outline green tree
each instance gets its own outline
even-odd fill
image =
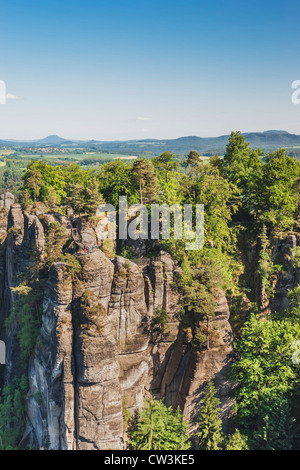
[[[116,209],[119,205],[119,196],[127,196],[129,203],[133,204],[138,202],[138,190],[134,184],[132,174],[132,165],[129,165],[120,160],[116,160],[103,165],[99,174],[100,190],[106,202],[113,205]]]
[[[46,234],[46,245],[45,243],[46,258],[45,265],[49,270],[52,264],[59,261],[63,262],[64,260],[62,251],[64,246],[69,239],[68,235],[66,231],[59,222],[52,222],[48,228]]]
[[[180,203],[180,186],[181,174],[177,171],[179,167],[179,162],[175,161],[176,155],[171,152],[165,152],[159,156],[152,159],[152,163],[156,171],[159,182],[160,189],[159,196],[160,201],[167,204],[171,205],[175,203]]]
[[[32,191],[34,204],[35,202],[36,204],[37,198],[39,195],[42,184],[43,177],[36,164],[33,162],[32,164],[27,167],[28,168],[23,178],[26,183],[26,185],[25,190],[27,186],[27,188]]]
[[[261,179],[263,164],[261,159],[263,152],[259,149],[253,150],[240,132],[232,132],[226,150],[223,160],[223,168],[225,176],[228,180],[230,182],[237,186],[241,192],[241,196],[244,208],[248,210],[252,214],[256,215],[260,204],[257,198],[257,193],[261,186]]]
[[[59,203],[59,199],[54,189],[52,188],[50,188],[49,191],[49,196],[47,202],[48,205],[50,210],[54,210],[57,206]]]
[[[167,408],[160,400],[149,399],[145,404],[139,416],[136,424],[132,426],[128,431],[131,446],[136,450],[185,450],[190,448],[189,437],[187,433],[187,423],[183,420],[182,413],[179,408],[175,412],[171,407]]]
[[[253,446],[255,449],[264,450],[292,450],[296,436],[295,420],[292,415],[291,407],[287,398],[281,398],[270,402],[269,409],[265,415],[261,416],[257,424],[258,430],[254,433]]]
[[[278,230],[287,229],[292,227],[294,223],[294,219],[297,213],[299,201],[299,192],[295,184],[300,175],[300,163],[293,158],[287,156],[284,150],[281,149],[266,156],[261,179],[261,183],[256,193],[256,198],[258,202],[257,212],[260,219]]]
[[[134,161],[132,172],[133,170],[133,175],[138,185],[139,190],[140,202],[142,205],[145,199],[150,203],[154,202],[157,196],[159,186],[157,177],[152,164],[148,160],[141,158]]]
[[[169,317],[167,311],[164,309],[157,309],[155,313],[155,325],[156,323],[159,327],[161,334],[163,334],[167,332],[168,331],[169,323]]]
[[[219,408],[220,402],[218,398],[216,398],[216,389],[212,381],[210,381],[205,388],[205,398],[200,410],[200,414],[198,424],[198,429],[196,436],[199,440],[199,450],[221,450],[224,437],[222,430],[222,421],[220,417],[220,410]]]
[[[66,189],[67,189],[66,203],[73,209],[74,213],[79,215],[79,218],[85,206],[84,191],[84,190],[83,186],[79,183],[74,182],[76,183],[69,183]]]
[[[218,154],[215,155],[209,158],[209,164],[213,167],[218,169],[220,173],[222,172],[223,164],[222,160],[219,156]]]
[[[189,154],[185,162],[184,161],[184,165],[187,169],[190,165],[191,168],[195,168],[201,161],[201,159],[199,153],[193,150],[192,149]]]
[[[300,284],[293,289],[289,291],[288,296],[289,304],[288,308],[284,311],[284,315],[291,319],[293,321],[299,321],[300,317]]]
[[[28,207],[32,202],[30,198],[30,193],[28,189],[23,189],[20,194],[19,197],[19,201],[23,210],[27,210]]]
[[[21,389],[20,384],[15,380],[13,384],[5,386],[2,391],[2,395],[0,401],[0,450],[10,450],[17,449],[20,441],[25,430],[25,419],[24,398],[25,391]]]
[[[252,176],[254,170],[258,171],[262,166],[261,158],[263,152],[260,150],[253,151],[243,135],[239,132],[232,132],[230,136],[229,140],[223,160],[223,164],[226,176],[230,181],[239,187],[244,187],[249,181],[249,177]]]
[[[300,337],[300,326],[297,322],[293,323],[288,317],[281,320],[261,320],[253,314],[244,325],[241,335],[235,346],[236,352],[239,356],[239,360],[232,365],[230,371],[230,376],[236,385],[233,393],[236,400],[237,422],[239,429],[249,435],[253,434],[262,418],[269,416],[275,411],[274,406],[288,398],[292,392],[299,378],[298,366],[292,363],[292,344]]]
[[[93,176],[90,181],[88,186],[86,189],[84,208],[85,212],[89,215],[95,215],[98,207],[99,207],[99,205],[104,203],[104,200],[102,195],[99,191],[99,183],[96,178],[97,177]]]
[[[42,161],[32,161],[27,165],[27,169],[22,177],[23,181],[23,189],[28,189],[35,203],[38,200],[42,202],[47,202],[51,191],[54,192],[57,199],[57,203],[60,203],[61,199],[65,196],[65,191],[64,189],[66,184],[63,171],[59,171],[57,167],[52,166]]]
[[[181,182],[184,204],[204,204],[204,234],[205,246],[213,245],[216,248],[227,251],[232,250],[233,252],[236,239],[236,234],[240,227],[230,227],[229,223],[231,222],[232,215],[237,211],[240,204],[239,197],[239,190],[220,175],[218,170],[208,165],[198,165],[193,175],[185,175]]]
[[[225,447],[225,450],[235,451],[238,450],[249,450],[246,437],[244,436],[236,429],[233,434],[230,435],[227,439]]]

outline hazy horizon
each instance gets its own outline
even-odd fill
[[[215,135],[204,136],[198,135],[180,135],[176,137],[169,138],[167,137],[163,138],[149,137],[142,139],[141,138],[123,139],[101,140],[101,141],[106,142],[114,142],[112,141],[120,142],[146,140],[174,140],[182,138],[194,137],[207,139],[212,138],[212,139],[225,136],[229,136],[231,132],[227,133],[229,134]],[[81,142],[86,142],[90,140],[100,141],[99,139],[80,139],[69,137],[68,138],[64,136],[55,134],[49,134],[33,139],[20,139],[16,138],[12,139],[2,138],[0,135],[0,141],[23,142],[34,142],[43,140],[49,137],[57,137],[69,141],[78,142],[83,141]],[[285,133],[294,134],[282,129],[275,130],[269,129],[271,130],[267,129],[263,131],[240,131],[242,134],[261,133],[271,132],[278,133]],[[234,129],[233,132],[238,131],[238,129]],[[297,133],[293,135],[298,135]]]

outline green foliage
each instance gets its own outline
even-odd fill
[[[0,194],[4,194],[7,189],[15,195],[20,188],[22,184],[22,176],[24,169],[24,163],[22,160],[21,162],[6,160],[6,165],[0,167]]]
[[[111,259],[115,257],[114,243],[113,240],[108,239],[104,239],[106,240],[103,240],[101,249],[106,255],[108,257]],[[125,255],[124,257],[126,257]]]
[[[103,329],[104,325],[104,319],[107,313],[105,308],[100,302],[99,298],[90,290],[86,289],[82,296],[81,301],[81,306],[84,316],[86,322],[81,325],[83,332],[83,336],[86,336],[87,331],[93,331],[97,334],[102,334]]]
[[[258,430],[254,433],[252,445],[254,449],[265,450],[292,450],[293,448],[295,439],[297,435],[295,425],[295,420],[292,415],[290,405],[288,399],[284,398],[280,398],[271,402],[269,405],[269,410],[262,416],[260,418],[257,426]]]
[[[119,205],[119,196],[127,196],[130,204],[138,203],[138,189],[133,180],[132,175],[132,166],[125,163],[120,160],[116,160],[105,164],[102,167],[99,176],[100,188],[106,202],[113,205],[116,209]]]
[[[19,313],[20,318],[18,335],[20,348],[21,352],[21,357],[26,365],[33,351],[37,337],[39,332],[40,326],[39,309],[34,312],[31,309],[35,307],[37,310],[37,305],[35,305],[31,302],[25,303]]]
[[[242,435],[238,429],[236,429],[233,434],[228,437],[226,441],[225,448],[225,450],[233,451],[240,450],[249,450],[246,437]]]
[[[213,292],[209,290],[205,284],[203,284],[196,279],[194,279],[190,285],[185,286],[184,291],[183,304],[187,312],[191,313],[195,316],[193,317],[198,316],[200,321],[208,317],[213,315],[216,304],[214,298]]]
[[[159,186],[158,180],[153,166],[147,159],[140,158],[134,161],[132,171],[133,177],[133,181],[135,181],[139,189],[140,203],[142,204],[145,202],[149,203],[153,203],[157,197]]]
[[[131,415],[127,407],[127,403],[125,402],[123,402],[122,406],[122,410],[123,420],[126,430],[128,425],[128,424],[131,418]]]
[[[13,235],[13,236],[17,236],[21,234],[22,232],[23,231],[19,228],[15,227],[11,227],[9,228],[7,233]]]
[[[273,318],[281,320],[287,318],[293,322],[299,322],[300,316],[300,284],[293,289],[288,292],[288,296],[289,304],[287,308],[282,312],[276,313],[273,314]]]
[[[300,163],[293,158],[287,156],[284,150],[281,149],[266,156],[261,179],[257,192],[258,208],[258,213],[261,220],[268,223],[273,227],[280,230],[291,228],[294,223],[294,217],[298,207],[299,197],[299,193],[295,187],[295,183],[300,175]]]
[[[253,430],[257,430],[258,423],[266,416],[270,416],[274,409],[274,401],[277,405],[287,398],[292,391],[299,374],[297,367],[292,362],[292,344],[300,337],[300,325],[293,322],[289,319],[261,321],[253,314],[244,326],[240,337],[235,346],[236,351],[239,355],[239,360],[232,365],[230,372],[230,376],[235,383],[234,396],[236,400],[237,420],[241,428],[248,434],[253,434]]]
[[[226,150],[223,160],[223,166],[226,178],[232,183],[234,184],[242,191],[243,201],[246,207],[251,211],[255,210],[251,195],[257,186],[257,182],[261,173],[263,164],[261,160],[262,152],[259,150],[253,151],[246,141],[244,136],[239,132],[232,132]]]
[[[85,191],[84,204],[84,209],[87,214],[92,216],[96,214],[97,209],[99,205],[104,203],[104,200],[102,195],[99,191],[99,183],[94,175],[91,179],[89,184]]]
[[[181,188],[183,195],[183,202],[186,204],[204,204],[204,233],[205,247],[212,247],[225,251],[227,250],[233,252],[236,241],[236,237],[239,227],[229,226],[233,214],[237,211],[239,204],[238,196],[239,194],[237,187],[225,180],[220,174],[218,170],[209,165],[199,164],[192,175],[184,175],[181,184]]]
[[[198,429],[196,435],[199,441],[199,450],[221,450],[224,437],[222,430],[222,421],[220,417],[220,412],[219,408],[220,402],[218,398],[216,398],[216,389],[213,382],[209,382],[205,389],[205,398],[202,405],[201,405],[198,423]]]
[[[75,281],[80,273],[82,268],[80,263],[76,257],[75,256],[68,253],[66,253],[63,258],[63,259],[67,266],[68,272],[70,274],[72,281]]]
[[[33,202],[30,197],[30,193],[28,189],[23,189],[20,193],[19,197],[19,201],[23,210],[27,210],[28,208]]]
[[[293,264],[296,269],[300,269],[300,246],[298,246],[294,249],[293,254]]]
[[[27,382],[24,375],[20,380],[15,380],[13,384],[4,387],[1,394],[0,405],[0,450],[8,450],[17,449],[25,429],[25,414],[24,407],[25,395],[27,391]]]
[[[122,249],[121,254],[121,256],[128,259],[132,259],[133,257],[132,251],[131,247],[126,246]]]
[[[54,262],[64,261],[64,256],[63,258],[62,250],[69,238],[69,237],[66,231],[59,222],[56,221],[51,223],[47,229],[46,236],[46,242],[45,246],[46,256],[46,261],[45,263],[48,269],[49,269]]]
[[[225,290],[233,286],[233,275],[231,271],[231,266],[227,255],[222,253],[212,248],[209,250],[203,250],[197,254],[188,253],[184,255],[181,266],[181,273],[179,282],[179,286],[182,291],[182,320],[185,324],[185,326],[191,328],[192,334],[192,339],[191,344],[198,350],[202,350],[206,343],[206,348],[217,345],[218,339],[218,334],[210,325],[209,320],[215,314],[217,289]],[[206,326],[200,323],[206,320]]]
[[[189,167],[195,168],[201,161],[200,155],[196,151],[192,150],[189,154],[186,161],[184,162],[184,166],[187,167],[191,166]]]
[[[54,167],[43,161],[32,161],[28,165],[23,177],[23,187],[21,193],[21,202],[24,208],[28,207],[32,199],[35,202],[39,201],[48,205],[50,210],[56,209],[61,204],[68,205],[73,209],[76,214],[81,214],[83,210],[89,215],[94,215],[99,204],[103,203],[103,198],[99,190],[99,183],[94,173],[90,170],[83,170],[76,164]]]
[[[223,162],[221,158],[217,154],[209,158],[209,164],[213,167],[218,169],[220,173],[223,177]]]
[[[175,159],[176,157],[174,153],[170,152],[165,152],[158,157],[152,159],[152,163],[156,171],[159,183],[160,190],[159,193],[159,199],[160,203],[165,203],[171,205],[176,203],[180,203],[180,187],[181,175],[178,171],[179,163]]]
[[[168,330],[169,324],[169,317],[167,311],[164,309],[157,309],[155,313],[155,322],[159,327],[161,334],[165,334]]]
[[[269,298],[273,295],[273,289],[271,283],[271,276],[273,272],[273,263],[271,259],[271,252],[270,245],[267,233],[266,225],[263,225],[262,231],[259,237],[260,241],[260,254],[258,262],[258,266],[257,273],[259,274],[262,283]]]
[[[23,181],[23,190],[28,190],[31,198],[34,202],[39,201],[44,202],[48,199],[51,189],[54,190],[59,202],[65,195],[64,187],[65,185],[63,174],[55,168],[42,161],[33,161],[28,164],[26,171],[22,177]]]
[[[84,196],[84,187],[79,183],[74,182],[76,183],[69,183],[66,187],[67,195],[65,200],[67,205],[71,207],[75,214],[77,214],[80,216],[83,210],[85,205]]]
[[[150,399],[145,404],[139,416],[137,421],[128,431],[132,448],[136,450],[185,450],[190,448],[189,437],[187,433],[187,423],[183,420],[182,413],[179,408],[175,412],[171,407],[167,408],[161,401]]]
[[[286,155],[285,150],[281,149],[265,156],[264,161],[261,160],[262,152],[259,150],[252,150],[249,146],[244,137],[240,132],[232,133],[229,141],[223,161],[223,168],[227,179],[238,187],[241,191],[241,196],[244,208],[259,221],[267,224],[274,229],[281,230],[292,227],[298,205],[299,197],[299,191],[296,183],[299,179],[300,173],[300,164],[297,160]]]
[[[32,355],[41,326],[41,321],[43,288],[37,276],[40,263],[40,254],[37,249],[32,258],[34,264],[23,275],[23,279],[18,286],[10,288],[15,298],[12,309],[7,319],[5,324],[8,334],[15,334],[18,340],[19,357],[20,361],[18,369],[22,376],[3,388],[0,401],[0,449],[10,449],[17,448],[25,429],[25,396],[28,388],[26,376],[30,357]]]
[[[38,281],[31,284],[33,285],[28,285],[27,281],[23,281],[19,286],[10,289],[16,294],[18,294],[18,298],[14,302],[13,310],[8,318],[5,325],[10,329],[13,325],[17,325],[17,333],[19,341],[20,351],[23,367],[25,367],[34,348],[41,324],[41,296],[42,294],[41,287]]]

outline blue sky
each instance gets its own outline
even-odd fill
[[[68,138],[83,139],[115,140],[153,138],[174,138],[186,135],[214,136],[228,133],[232,130],[259,131],[270,129],[281,129],[300,134],[300,107],[291,103],[292,81],[300,79],[300,0],[253,0],[249,1],[223,0],[210,1],[192,0],[110,0],[62,1],[0,0],[0,79],[5,81],[9,98],[6,105],[0,105],[0,138],[33,139],[55,134]]]

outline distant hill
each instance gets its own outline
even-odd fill
[[[50,135],[45,138],[38,140],[37,140],[33,142],[37,145],[59,145],[68,143],[70,141],[60,137],[56,135]]]
[[[130,152],[134,154],[141,152],[149,152],[156,155],[168,150],[178,154],[187,154],[191,150],[195,150],[201,153],[217,152],[224,153],[230,135],[226,135],[215,137],[209,137],[187,136],[174,139],[154,139],[119,141],[104,141],[90,140],[86,141],[72,140],[68,140],[55,135],[51,135],[42,139],[28,142],[0,140],[0,146],[13,147],[39,147],[43,146],[68,147],[92,148],[99,151],[104,150],[118,152]],[[270,130],[263,132],[258,132],[244,133],[246,140],[249,141],[253,148],[261,148],[264,150],[270,150],[282,147],[300,147],[300,135],[291,134],[283,130]]]

